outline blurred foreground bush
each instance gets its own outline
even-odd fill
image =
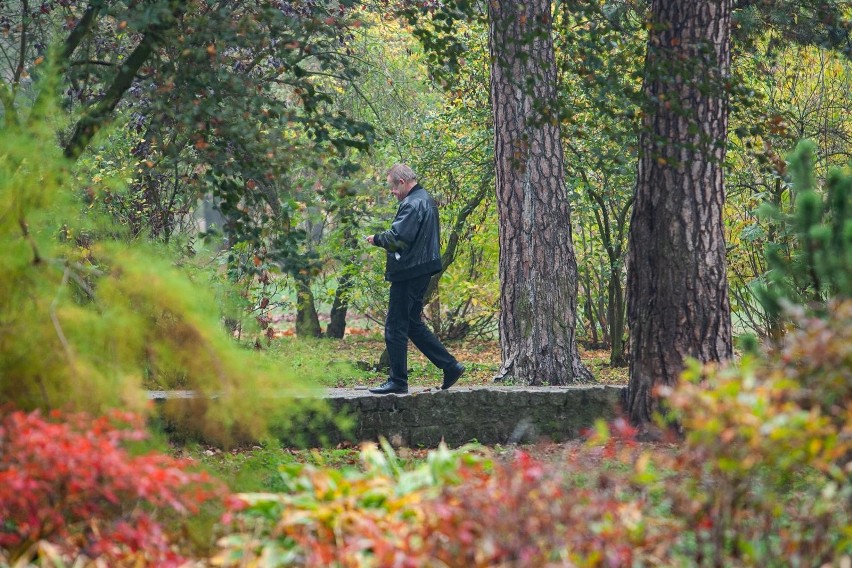
[[[490,459],[486,451],[473,458],[441,448],[414,471],[403,471],[390,449],[364,448],[364,470],[329,471],[299,466],[282,472],[290,489],[284,494],[243,494],[227,520],[230,535],[221,541],[215,565],[310,566],[528,566],[832,566],[852,562],[850,511],[852,491],[852,301],[832,304],[829,319],[801,319],[779,348],[727,368],[692,368],[682,386],[668,394],[670,408],[686,431],[685,439],[672,444],[638,445],[631,427],[620,421],[610,427],[600,424],[585,449],[578,449],[558,463],[541,462],[520,451],[510,463]]]
[[[224,486],[204,473],[194,473],[188,470],[188,462],[157,454],[133,456],[124,445],[147,438],[140,416],[117,412],[95,419],[79,414],[64,414],[54,410],[48,420],[37,411],[28,414],[16,411],[0,414],[0,565],[28,566],[31,562],[45,566],[182,566],[187,560],[178,547],[182,539],[180,531],[170,532],[163,520],[171,516],[186,517],[197,513],[203,504],[223,497]]]
[[[193,279],[176,268],[167,254],[141,239],[133,240],[124,237],[119,227],[87,210],[82,196],[93,189],[77,186],[72,164],[62,156],[56,140],[56,123],[61,123],[61,114],[43,110],[42,116],[24,125],[11,121],[0,124],[0,278],[0,402],[12,403],[21,410],[61,408],[99,414],[115,407],[148,414],[152,409],[142,388],[195,390],[200,396],[190,406],[163,406],[169,425],[223,444],[264,435],[271,422],[280,428],[296,413],[279,395],[284,388],[292,395],[298,385],[293,374],[285,372],[262,354],[239,346],[225,331],[217,301],[203,277]],[[300,408],[310,401],[302,398]]]
[[[852,168],[832,169],[823,184],[818,184],[814,171],[816,156],[816,144],[808,139],[799,143],[788,159],[792,175],[791,200],[794,204],[791,213],[785,213],[776,205],[765,203],[759,209],[760,215],[772,224],[778,241],[767,244],[765,254],[769,270],[757,284],[756,293],[766,313],[775,320],[783,318],[785,308],[796,306],[818,315],[825,315],[831,299],[852,299]]]
[[[852,335],[852,300],[829,302],[827,319],[801,314],[793,315],[795,325],[777,348],[758,358],[746,357],[738,365],[725,369],[691,369],[684,374],[689,380],[670,395],[669,402],[687,432],[683,452],[666,466],[684,472],[672,497],[673,512],[691,534],[688,549],[695,559],[706,565],[797,566],[840,565],[840,559],[852,560]]]

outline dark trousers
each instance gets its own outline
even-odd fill
[[[408,280],[391,283],[389,304],[385,327],[385,339],[390,365],[390,380],[397,383],[408,385],[407,360],[408,338],[435,365],[440,369],[445,369],[456,363],[455,358],[451,355],[440,341],[427,327],[422,320],[422,315],[424,295],[431,277],[427,275]]]

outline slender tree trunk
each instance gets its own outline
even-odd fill
[[[703,362],[724,360],[732,356],[731,328],[722,216],[725,195],[723,174],[728,120],[728,107],[725,86],[729,73],[731,14],[731,0],[653,0],[645,66],[644,91],[648,104],[644,117],[628,251],[628,322],[631,332],[630,382],[626,398],[627,410],[634,423],[649,426],[656,404],[654,386],[675,384],[688,356]]]
[[[623,367],[627,365],[624,349],[625,303],[624,292],[621,281],[621,275],[617,266],[611,266],[608,295],[608,322],[611,348],[610,355],[610,365],[614,367]]]
[[[595,312],[597,321],[597,326],[600,330],[601,335],[600,344],[605,345],[606,349],[610,347],[610,322],[609,317],[608,296],[604,295],[604,290],[609,288],[608,281],[606,277],[606,271],[602,271],[598,268],[591,273],[594,280],[594,288],[597,292],[594,299],[596,300],[594,312]]]
[[[459,212],[453,224],[448,237],[446,246],[441,256],[442,267],[440,272],[432,276],[424,296],[424,302],[428,304],[431,303],[433,295],[437,292],[439,282],[442,275],[454,261],[457,255],[459,242],[462,239],[469,216],[478,208],[484,199],[490,187],[483,183],[476,192],[465,204]]]
[[[584,307],[585,314],[589,327],[588,331],[590,335],[587,339],[590,344],[590,348],[596,349],[600,342],[598,330],[598,323],[599,319],[597,316],[594,304],[594,295],[592,291],[592,286],[590,278],[586,272],[583,279],[584,283],[585,298]]]
[[[446,339],[442,316],[442,304],[440,299],[440,295],[437,288],[432,294],[432,298],[428,305],[429,315],[433,331],[440,339]]]
[[[354,257],[350,257],[346,265],[342,271],[340,279],[339,279],[330,313],[329,324],[326,330],[326,337],[341,339],[345,336],[346,321],[348,309],[349,297],[349,293],[352,289],[354,285],[352,275],[355,269],[353,265],[354,261]],[[347,227],[344,232],[344,246],[353,251],[357,249],[357,240],[354,236],[351,227]],[[343,218],[351,212],[347,211],[346,214],[340,216]]]
[[[551,28],[550,0],[524,2],[493,0],[488,3],[490,20],[491,92],[494,117],[496,182],[500,253],[499,270],[501,290],[499,330],[503,362],[496,379],[511,378],[531,384],[567,384],[592,377],[580,360],[575,338],[578,276],[571,235],[570,208],[564,183],[564,162],[556,100],[557,79]]]
[[[765,315],[767,335],[774,340],[778,340],[783,336],[784,328],[780,313],[768,313],[765,309],[760,308]],[[781,179],[777,177],[772,194],[772,204],[779,210],[781,210],[782,201],[782,197],[784,189],[781,184]],[[774,243],[779,241],[775,224],[770,224],[767,236],[767,243]]]
[[[326,337],[340,339],[344,337],[345,333],[347,312],[348,312],[348,293],[353,288],[352,276],[347,272],[344,273],[339,280],[330,312],[330,319],[326,331]]]
[[[297,288],[297,304],[296,335],[299,337],[321,337],[322,333],[315,304],[314,296],[310,286],[310,279],[303,277],[298,277],[295,279]]]

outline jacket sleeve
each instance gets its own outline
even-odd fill
[[[390,229],[374,235],[374,244],[391,252],[395,252],[404,250],[410,246],[414,241],[420,228],[420,214],[418,209],[411,202],[403,202],[399,208]]]

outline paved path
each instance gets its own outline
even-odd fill
[[[590,389],[607,387],[620,389],[625,387],[619,385],[587,385],[555,386],[455,386],[445,392],[438,387],[427,387],[423,386],[411,387],[407,394],[379,395],[368,392],[371,386],[360,386],[344,388],[332,388],[318,389],[316,393],[322,393],[328,398],[387,397],[401,397],[424,394],[488,392],[525,393],[562,393],[573,390],[578,391],[585,391]],[[194,391],[186,390],[156,390],[147,392],[148,400],[187,399],[195,398]],[[288,391],[281,391],[282,396]]]

